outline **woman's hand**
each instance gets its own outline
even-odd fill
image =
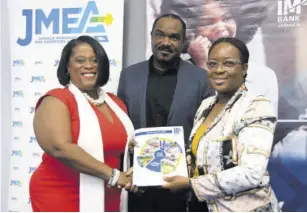
[[[132,186],[133,178],[132,180],[133,171],[133,167],[131,167],[131,169],[130,167],[126,173],[123,173],[128,180],[129,181],[124,184],[118,184],[118,188],[120,189],[125,188],[126,191],[129,191],[134,193],[138,192],[138,190],[137,186],[133,185]]]
[[[162,186],[162,188],[168,189],[172,191],[177,191],[191,188],[191,184],[190,183],[189,178],[181,176],[175,176],[171,177],[165,177],[164,179],[167,183]]]
[[[133,182],[132,181],[132,176],[127,176],[125,172],[121,172],[120,175],[119,179],[117,183],[118,188],[122,188],[123,187],[129,183]]]

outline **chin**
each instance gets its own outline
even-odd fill
[[[232,91],[228,88],[223,86],[216,86],[215,84],[214,88],[218,93],[222,94],[226,94],[231,92]]]
[[[171,60],[165,57],[157,57],[156,59],[158,62],[167,63],[171,61]]]
[[[79,88],[86,91],[87,90],[93,90],[95,88],[95,84],[91,83],[92,84],[82,84],[82,87],[81,84]]]
[[[158,61],[165,62],[170,62],[174,60],[175,58],[175,56],[173,55],[169,55],[165,56],[161,54],[157,54],[156,58]]]

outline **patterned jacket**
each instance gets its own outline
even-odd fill
[[[209,211],[278,211],[278,203],[269,183],[269,175],[267,171],[267,165],[271,150],[276,122],[276,118],[270,101],[266,98],[262,96],[253,96],[243,89],[239,89],[228,102],[225,108],[215,119],[201,138],[197,150],[197,156],[195,162],[200,174],[200,177],[194,177],[191,181],[192,187],[199,201],[206,201],[208,205]],[[217,100],[217,96],[213,96],[204,100],[198,110],[194,120],[194,126],[191,133],[190,140],[192,141],[197,130],[206,117]]]

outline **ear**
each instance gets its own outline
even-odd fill
[[[242,72],[244,78],[247,74],[248,66],[248,64],[247,63],[246,63],[242,65]]]

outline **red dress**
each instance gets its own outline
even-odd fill
[[[79,212],[79,173],[48,154],[44,153],[42,158],[42,162],[33,174],[31,178],[29,187],[32,207],[33,211],[56,212],[62,212],[66,211],[75,212]],[[109,108],[113,118],[113,124],[109,122],[99,109],[92,105],[93,108],[98,118],[103,139],[104,159],[106,164],[113,168],[120,168],[120,157],[124,152],[127,136],[124,126],[114,112]],[[78,140],[80,123],[78,112],[77,103],[72,93],[66,88],[64,89],[53,89],[46,94],[55,97],[62,101],[69,109],[71,120],[72,137],[73,143],[77,144]],[[105,180],[105,211],[119,211],[120,199],[120,191],[116,188],[107,188]],[[116,96],[109,94],[109,95],[127,114],[127,110],[123,102],[119,100]],[[42,96],[38,103],[42,100]]]

